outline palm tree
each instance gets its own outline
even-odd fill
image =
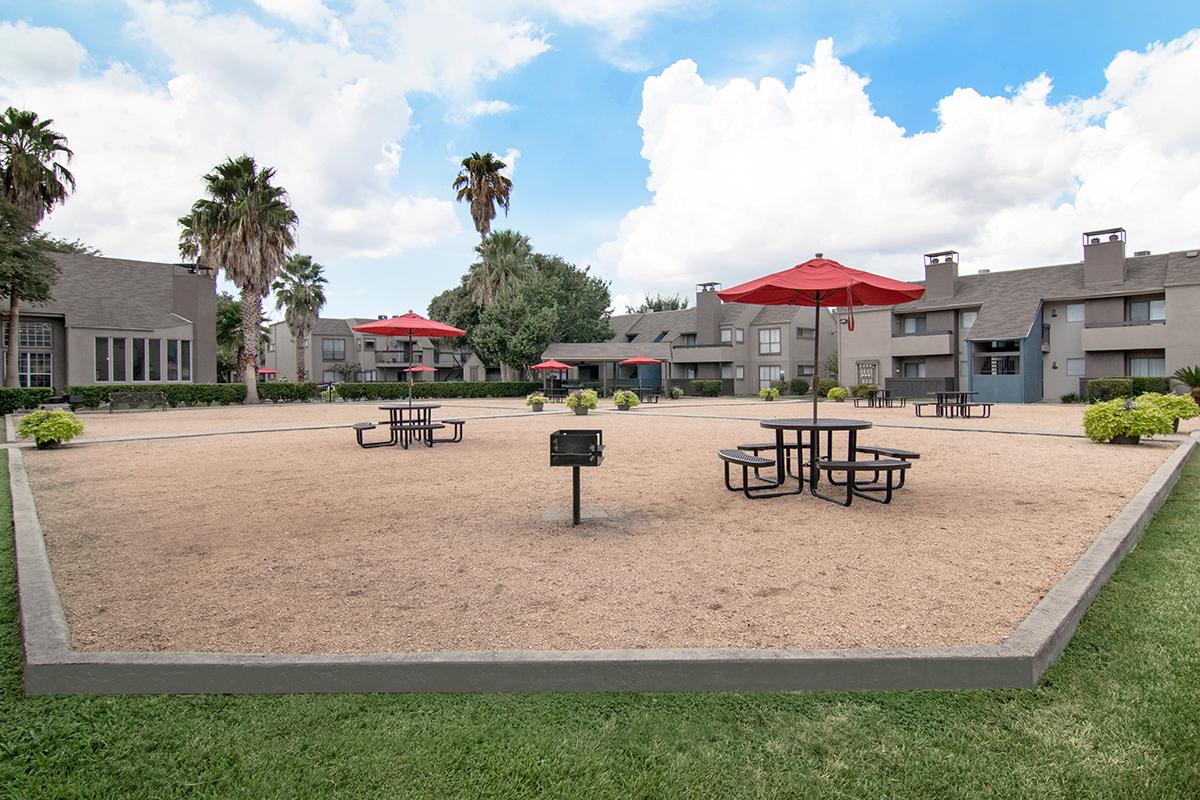
[[[276,295],[276,309],[285,309],[284,319],[296,343],[297,379],[301,383],[307,380],[305,350],[305,341],[311,332],[326,301],[325,290],[328,281],[323,275],[323,267],[308,255],[295,254],[291,256],[272,288]]]
[[[74,177],[64,164],[70,162],[74,153],[68,148],[66,137],[50,128],[53,119],[40,120],[35,112],[21,111],[9,106],[0,119],[0,196],[26,215],[32,227],[36,227],[54,207],[64,202],[75,187]],[[19,304],[21,300],[43,301],[48,299],[53,280],[48,284],[41,280],[23,281],[18,274],[7,288],[9,303],[9,336],[4,385],[15,388],[18,381]],[[31,290],[23,292],[22,285]],[[44,292],[34,289],[44,287]]]
[[[497,217],[497,205],[508,213],[512,186],[512,181],[500,173],[508,166],[489,152],[481,154],[476,152],[462,160],[459,173],[452,184],[452,188],[457,190],[457,202],[468,201],[475,227],[481,238],[480,252],[482,257],[483,284],[489,293],[484,296],[484,303],[490,303],[494,296],[490,294],[492,282],[486,274],[490,265],[487,257],[488,239],[492,221]]]
[[[257,370],[260,340],[254,333],[261,329],[262,301],[283,266],[288,252],[294,245],[294,233],[298,218],[290,206],[286,190],[271,183],[276,171],[268,167],[259,169],[253,157],[243,155],[225,161],[204,177],[206,197],[196,201],[188,214],[181,218],[180,252],[183,257],[214,270],[223,269],[226,275],[241,291],[241,315],[244,346],[239,367],[246,387],[246,403],[257,403]]]
[[[485,256],[483,246],[477,246],[476,250],[481,256],[481,261],[471,267],[469,278],[470,292],[475,303],[483,306],[500,297],[525,275],[533,249],[529,237],[514,230],[504,230],[492,233],[488,238]],[[485,259],[488,267],[482,266]]]

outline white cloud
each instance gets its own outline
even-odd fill
[[[479,100],[468,105],[464,110],[466,117],[474,117],[498,114],[514,110],[516,107],[506,101],[498,100]]]
[[[85,61],[86,50],[63,30],[33,27],[22,21],[12,23],[0,21],[0,72],[1,80],[26,83],[51,84],[73,77]]]
[[[616,239],[601,247],[600,258],[623,279],[652,289],[712,278],[733,283],[802,261],[818,250],[845,263],[907,277],[921,276],[921,253],[953,246],[963,252],[964,268],[1016,266],[1079,260],[1078,235],[1082,230],[1123,224],[1134,247],[1158,250],[1200,244],[1200,107],[1183,101],[1200,81],[1200,30],[1175,41],[1117,55],[1106,71],[1107,87],[1097,97],[1051,103],[1051,79],[1040,75],[1008,96],[990,97],[963,87],[938,102],[939,128],[912,136],[871,107],[866,80],[833,56],[832,41],[822,40],[790,86],[770,77],[756,84],[738,78],[720,86],[706,83],[691,60],[680,61],[645,82],[640,120],[653,200],[623,217]]]

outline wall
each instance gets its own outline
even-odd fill
[[[1200,365],[1200,286],[1181,286],[1169,288],[1166,293],[1167,340],[1166,355],[1166,368],[1168,375],[1183,367]]]
[[[890,307],[872,309],[856,309],[854,313],[855,331],[849,331],[847,325],[839,325],[840,337],[838,342],[839,352],[839,382],[845,386],[858,383],[857,366],[858,361],[878,362],[878,380],[882,382],[895,375],[893,361],[891,357],[892,315]]]
[[[214,277],[176,267],[172,278],[173,312],[191,320],[194,328],[190,336],[193,342],[192,365],[194,383],[216,383],[216,293]]]
[[[1066,312],[1068,302],[1049,302],[1043,306],[1044,321],[1050,324],[1050,352],[1043,362],[1043,396],[1048,399],[1056,399],[1067,393],[1078,393],[1081,376],[1071,376],[1067,374],[1066,359],[1086,357],[1080,343],[1085,322],[1068,322]]]
[[[124,338],[190,339],[193,334],[193,325],[182,323],[178,326],[151,330],[122,330],[74,327],[66,327],[66,348],[69,355],[68,361],[67,380],[70,385],[95,385],[95,337]],[[167,382],[166,355],[165,340],[160,347],[160,382]],[[132,376],[131,342],[126,348],[126,376]],[[200,382],[195,379],[195,354],[193,350],[193,379],[187,383]],[[133,383],[130,379],[121,383]]]
[[[1030,334],[1021,343],[1022,402],[1028,403],[1037,402],[1043,399],[1043,386],[1044,360],[1049,357],[1042,350],[1044,306],[1040,305],[1033,321]]]

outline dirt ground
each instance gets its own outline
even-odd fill
[[[724,490],[716,448],[771,439],[755,422],[733,418],[802,416],[798,405],[725,400],[685,407],[683,402],[582,418],[559,413],[482,419],[481,415],[522,411],[515,401],[446,402],[447,412],[470,417],[464,442],[427,448],[360,450],[346,429],[83,444],[56,451],[26,451],[26,462],[75,648],[320,653],[436,650],[703,647],[824,648],[995,643],[1008,635],[1170,453],[1170,441],[1125,448],[1074,438],[963,432],[941,419],[946,431],[881,426],[862,433],[860,443],[884,443],[923,453],[891,507],[857,501],[849,510],[808,496],[752,501]],[[88,437],[352,422],[379,414],[371,405],[315,405],[87,415]],[[548,434],[559,427],[604,429],[606,463],[583,473],[584,505],[603,507],[611,517],[578,527],[542,520],[542,512],[569,504],[571,471],[548,467]],[[979,426],[1078,432],[1080,407],[1004,406]],[[882,411],[824,404],[821,412],[891,424],[914,424],[912,410]]]

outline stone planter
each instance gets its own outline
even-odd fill
[[[573,409],[574,413],[581,416],[587,415],[589,409],[585,406],[578,406]]]
[[[545,404],[539,403],[531,403],[531,410],[534,412],[542,412]]]
[[[1111,438],[1111,443],[1125,445],[1136,445],[1140,443],[1140,435],[1128,436],[1130,435],[1118,435]]]

